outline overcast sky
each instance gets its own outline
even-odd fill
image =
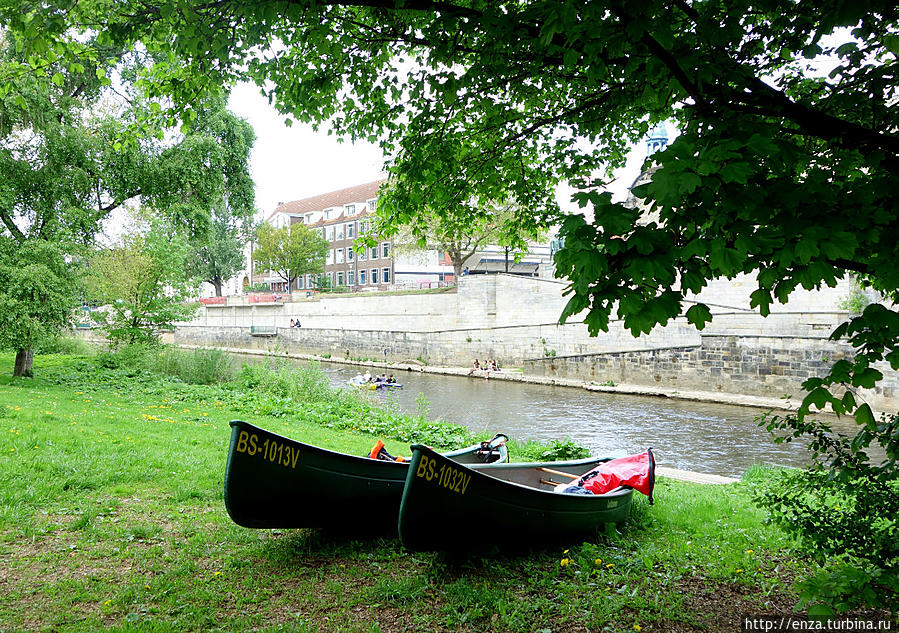
[[[252,176],[256,184],[256,206],[266,218],[279,203],[301,199],[360,184],[371,182],[383,177],[383,155],[377,146],[363,142],[340,142],[324,130],[316,132],[308,125],[295,122],[290,128],[283,124],[285,117],[269,105],[256,86],[241,83],[233,90],[228,106],[234,113],[246,119],[256,131],[256,140],[251,157]],[[628,166],[619,172],[617,180],[611,187],[617,199],[622,198],[637,175],[645,154],[643,145],[632,150]],[[557,197],[560,205],[565,209],[575,209],[569,199],[571,189],[561,188]]]

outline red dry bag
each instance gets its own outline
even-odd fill
[[[596,494],[602,494],[610,491],[620,486],[628,486],[648,496],[651,505],[653,501],[653,492],[655,473],[655,462],[651,447],[644,453],[611,460],[606,462],[582,476],[574,485],[580,486]]]

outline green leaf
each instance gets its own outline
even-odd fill
[[[710,322],[712,319],[712,315],[708,307],[704,304],[695,304],[686,311],[686,317],[688,321],[699,329],[703,329],[706,323]]]
[[[855,415],[855,419],[858,424],[864,426],[871,431],[877,431],[877,422],[870,407],[866,402],[856,409]]]

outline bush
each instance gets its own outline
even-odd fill
[[[896,588],[899,584],[899,458],[899,415],[883,416],[881,423],[871,420],[852,438],[836,433],[825,423],[805,418],[775,416],[767,423],[769,430],[789,429],[793,435],[775,441],[786,441],[801,435],[812,436],[810,448],[814,453],[816,462],[809,470],[785,470],[756,486],[755,501],[769,511],[771,518],[787,531],[798,536],[821,567],[811,578],[799,585],[801,599],[800,607],[807,607],[812,615],[830,615],[860,607],[886,608],[895,613],[899,608]],[[872,444],[880,446],[869,452],[876,453],[883,449],[886,458],[873,464],[868,453]]]

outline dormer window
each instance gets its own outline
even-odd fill
[[[356,205],[354,204],[347,204],[344,208],[346,215],[354,215],[355,213]]]

